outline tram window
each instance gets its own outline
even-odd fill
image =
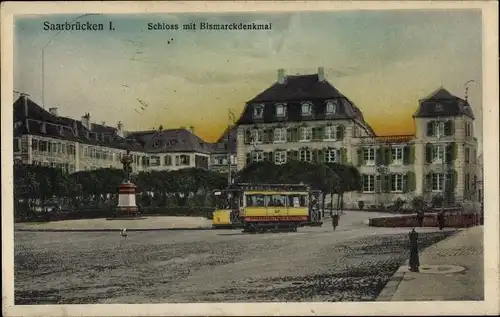
[[[270,196],[266,196],[268,206],[277,207],[282,207],[286,206],[287,197],[283,195],[268,195]]]
[[[264,195],[247,195],[246,198],[248,207],[263,207],[265,206],[264,201]]]
[[[288,206],[296,208],[300,207],[304,207],[308,205],[307,204],[306,196],[302,195],[292,195],[288,196]]]

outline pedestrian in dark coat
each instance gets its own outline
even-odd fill
[[[445,217],[444,216],[444,212],[439,212],[437,217],[439,229],[442,230],[443,230],[444,226]]]
[[[334,214],[332,217],[332,223],[333,229],[335,232],[337,225],[338,227],[339,220],[339,216],[338,214]]]
[[[417,218],[420,229],[423,225],[424,217],[424,212],[423,210],[419,210],[418,215],[417,213]]]
[[[411,229],[413,230],[409,233],[410,247],[410,248],[409,270],[412,272],[419,272],[419,267],[420,265],[418,251],[418,233],[414,230],[416,229]]]

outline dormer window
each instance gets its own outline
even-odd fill
[[[335,102],[329,101],[326,105],[326,114],[331,115],[332,115],[336,114],[337,110],[337,103]]]
[[[443,110],[443,105],[439,104],[435,104],[435,111],[438,112],[444,111]]]
[[[301,111],[302,115],[307,116],[312,114],[312,105],[309,103],[303,103],[301,106]]]
[[[286,106],[282,104],[278,104],[277,106],[276,104],[276,116],[279,117],[285,117],[286,115]]]
[[[263,117],[263,113],[264,107],[261,105],[255,105],[253,108],[253,118],[261,118]]]

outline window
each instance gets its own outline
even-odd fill
[[[432,175],[432,191],[443,191],[444,187],[444,174],[440,173],[435,173],[433,174]]]
[[[403,162],[403,148],[401,147],[393,147],[391,148],[392,158],[392,164],[397,165],[401,165]]]
[[[261,105],[255,105],[253,108],[253,118],[262,118],[263,116],[263,106]]]
[[[444,130],[445,132],[445,123],[443,122],[435,122],[434,125],[434,131],[433,131],[435,136],[439,138],[445,135]]]
[[[476,150],[473,149],[472,151],[471,160],[472,164],[476,164],[477,162],[477,157]]]
[[[307,149],[301,149],[299,153],[300,157],[300,161],[309,162],[313,161],[312,160],[312,151]]]
[[[435,111],[439,112],[442,111],[443,111],[443,106],[440,104],[435,104]]]
[[[373,193],[375,190],[375,175],[365,175],[367,174],[363,175],[363,192],[366,193]]]
[[[304,207],[307,206],[308,202],[307,200],[308,200],[306,195],[289,195],[288,197],[287,206],[294,208]]]
[[[158,156],[151,156],[150,159],[150,166],[160,166],[161,162],[160,157]]]
[[[260,151],[254,151],[256,152],[252,152],[251,156],[252,162],[260,162],[264,160],[264,153]]]
[[[47,152],[48,143],[45,141],[39,141],[39,151],[45,152],[46,150]]]
[[[287,152],[285,151],[278,151],[274,152],[274,160],[275,164],[285,164],[287,160]]]
[[[470,150],[469,148],[465,148],[465,163],[468,164],[470,163]]]
[[[402,192],[403,190],[403,175],[401,174],[392,174],[391,176],[390,174],[391,180],[391,192]]]
[[[332,102],[328,102],[326,106],[326,114],[331,115],[332,115],[336,114],[337,110],[337,105]]]
[[[300,141],[310,141],[312,138],[312,127],[301,127],[300,132]]]
[[[338,162],[339,152],[337,149],[327,149],[325,152],[325,162],[330,163]]]
[[[188,155],[177,155],[176,158],[176,165],[185,166],[189,166],[190,164],[190,156]],[[148,163],[147,165],[149,166],[149,162],[146,163]]]
[[[364,148],[364,150],[363,152],[365,165],[370,166],[376,165],[375,164],[376,148]]]
[[[311,115],[312,113],[312,108],[311,104],[307,103],[303,103],[305,104],[302,104],[301,109],[302,115]]]
[[[286,205],[287,199],[288,201],[287,196],[283,195],[266,195],[266,205],[272,207],[285,207]]]
[[[324,129],[324,140],[336,140],[336,128],[333,126],[326,126]]]
[[[265,205],[265,196],[263,195],[247,195],[246,198],[246,206],[251,207],[264,207]]]
[[[62,144],[62,153],[65,154],[66,154],[67,150],[67,145],[66,144]]]
[[[284,105],[276,105],[276,116],[278,117],[282,117],[286,116],[286,106]]]
[[[276,128],[274,131],[274,142],[286,142],[287,134],[287,129],[285,128]]]
[[[432,155],[432,163],[435,164],[442,164],[444,163],[445,155],[445,146],[439,145],[435,145],[433,146]]]
[[[38,140],[34,139],[33,138],[32,145],[32,149],[35,151],[39,150],[38,149]]]
[[[251,131],[251,140],[253,144],[257,144],[262,143],[263,134],[262,130],[258,129],[254,129],[252,130]]]
[[[468,194],[470,190],[470,174],[466,173],[464,178],[465,184],[464,183],[465,190]]]

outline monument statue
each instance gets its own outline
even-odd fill
[[[123,166],[123,170],[125,175],[125,179],[124,181],[128,183],[130,182],[130,178],[132,171],[131,163],[132,164],[133,163],[133,159],[131,154],[130,153],[130,149],[128,149],[127,148],[126,153],[120,160]]]

